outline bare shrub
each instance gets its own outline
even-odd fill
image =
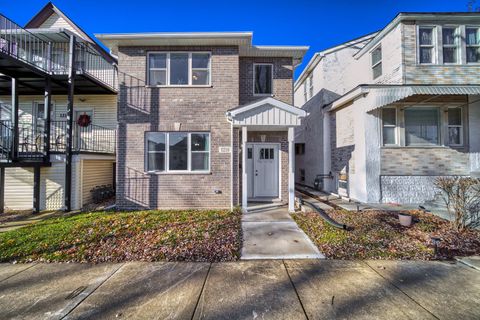
[[[453,218],[453,225],[457,231],[462,231],[466,228],[472,228],[480,226],[480,179],[469,177],[442,177],[436,179],[435,186],[442,191],[442,195],[447,207],[449,213]]]

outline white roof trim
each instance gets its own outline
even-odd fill
[[[367,110],[367,112],[384,107],[414,95],[480,95],[480,86],[470,85],[395,85],[386,85],[382,86],[376,85],[360,85],[333,102],[330,110],[334,110],[344,106],[345,105],[362,96],[364,97],[368,94],[371,98],[371,104]]]
[[[202,39],[207,39],[230,38],[251,38],[253,34],[252,32],[148,32],[146,33],[126,33],[104,34],[95,34],[95,38],[96,37],[101,40],[122,40],[145,39]]]
[[[256,102],[249,104],[227,111],[226,116],[230,119],[240,114],[253,109],[266,105],[271,105],[278,108],[296,115],[300,117],[305,117],[308,113],[304,110],[271,97],[267,97]]]

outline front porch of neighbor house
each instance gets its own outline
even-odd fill
[[[241,206],[243,211],[248,211],[255,202],[275,202],[288,204],[289,211],[294,211],[294,175],[295,169],[294,156],[294,128],[300,125],[300,119],[306,116],[306,111],[270,97],[269,97],[252,103],[238,107],[227,112],[227,118],[232,124],[234,133],[235,131],[232,151],[234,157],[238,157],[234,169],[233,177],[237,182],[238,202]]]

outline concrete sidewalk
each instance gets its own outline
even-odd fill
[[[480,272],[464,265],[438,262],[376,261],[365,262],[324,260],[270,260],[224,263],[133,263],[92,265],[84,264],[0,264],[0,319],[280,319],[480,319]]]
[[[266,259],[320,259],[324,258],[317,248],[303,231],[297,225],[290,215],[286,206],[280,206],[253,210],[243,214],[242,219],[242,230],[243,238],[241,256],[241,260]]]

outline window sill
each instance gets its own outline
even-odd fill
[[[382,148],[380,149],[464,149],[467,147],[465,146],[455,146],[435,145],[419,145],[409,146],[389,145],[385,145],[380,147]]]
[[[145,171],[144,174],[147,175],[210,175],[213,173],[210,171],[202,171],[194,172],[196,171],[184,172],[179,171],[163,172],[149,171]]]
[[[255,94],[254,92],[253,96],[258,97],[274,97],[274,94],[273,93],[269,94]]]
[[[213,88],[213,85],[156,85],[158,86],[152,85],[147,85],[144,87],[149,88]]]

